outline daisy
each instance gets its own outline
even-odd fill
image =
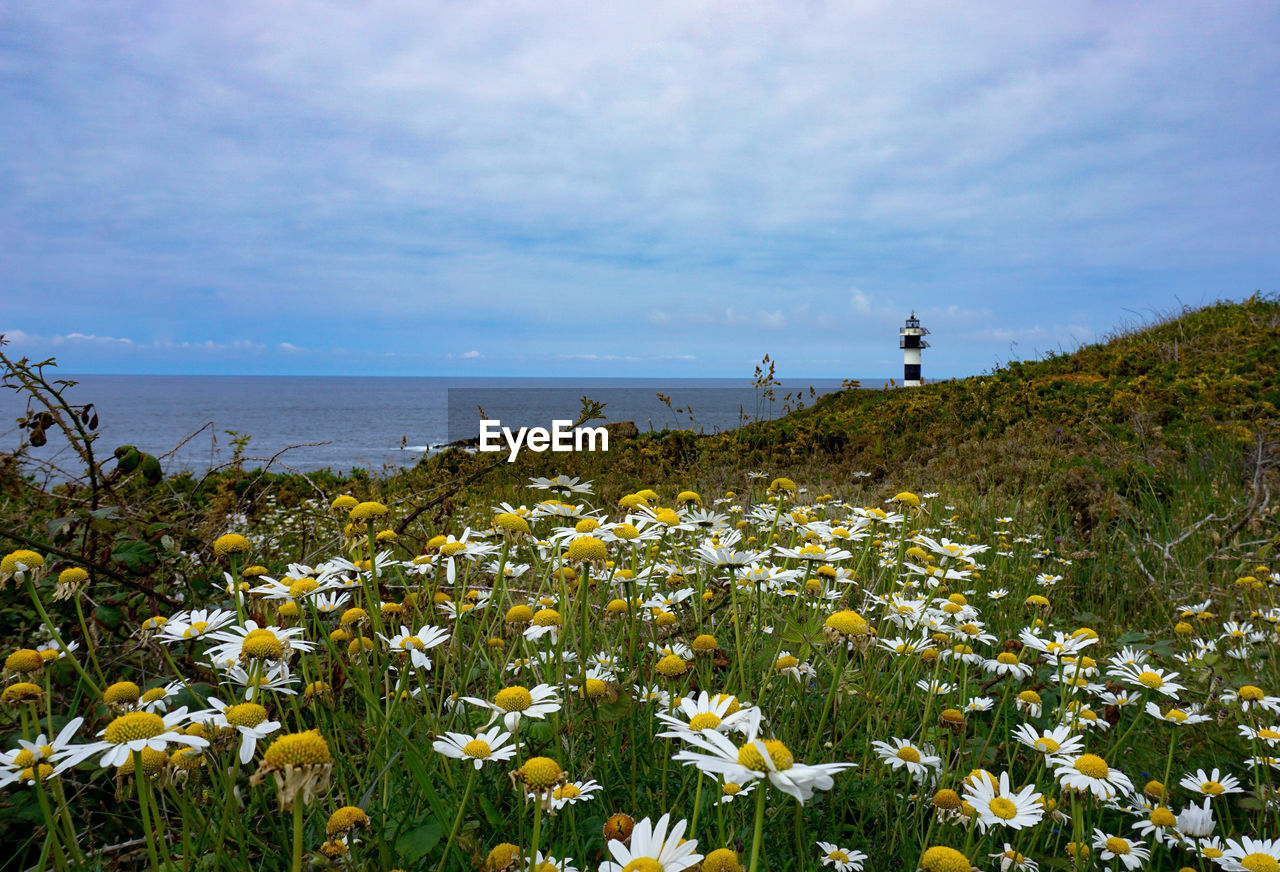
[[[922,782],[929,773],[930,768],[937,769],[941,763],[941,758],[932,753],[934,749],[928,745],[915,746],[909,739],[891,738],[892,744],[878,740],[871,742],[878,756],[893,769],[906,768],[916,782]]]
[[[1012,793],[1008,773],[1000,774],[998,784],[988,779],[976,779],[965,785],[964,799],[976,810],[978,827],[984,832],[990,825],[1007,826],[1016,830],[1035,825],[1043,816],[1042,794],[1035,792],[1034,785],[1027,785],[1016,793]]]
[[[724,733],[735,731],[742,733],[754,732],[758,729],[761,716],[759,707],[740,707],[736,699],[728,695],[720,694],[713,696],[702,690],[697,698],[691,696],[681,699],[672,714],[659,713],[656,718],[673,728],[657,735],[664,738],[682,738],[708,729]]]
[[[1273,725],[1256,729],[1247,725],[1242,724],[1238,726],[1239,733],[1242,737],[1252,740],[1260,740],[1273,747],[1280,746],[1280,725]]]
[[[281,663],[271,666],[264,671],[255,669],[251,672],[236,664],[226,670],[225,679],[243,689],[246,700],[252,701],[258,691],[266,690],[295,696],[297,692],[292,686],[300,680],[293,677],[285,664]]]
[[[721,795],[718,800],[719,805],[731,802],[737,798],[749,795],[754,790],[757,785],[756,781],[749,782],[744,785],[729,781],[724,781],[721,785]]]
[[[1117,857],[1128,871],[1140,868],[1146,860],[1150,859],[1150,853],[1141,842],[1132,842],[1121,837],[1109,835],[1096,827],[1093,832],[1094,836],[1093,847],[1100,850],[1100,858],[1106,862]]]
[[[1248,712],[1253,707],[1260,707],[1274,714],[1280,714],[1280,696],[1267,695],[1261,688],[1253,685],[1244,685],[1235,690],[1229,690],[1221,694],[1220,699],[1225,703],[1239,705],[1242,711]]]
[[[796,763],[790,750],[780,740],[762,740],[757,738],[754,730],[749,730],[741,747],[736,745],[726,737],[714,731],[706,731],[685,737],[688,743],[709,753],[682,750],[673,756],[676,761],[694,765],[702,771],[722,775],[738,784],[767,777],[776,788],[794,797],[802,804],[817,790],[829,790],[833,784],[833,776],[851,767],[852,763],[834,763],[811,765]]]
[[[568,805],[572,805],[590,800],[600,789],[599,783],[593,780],[578,782],[567,782],[553,789],[551,796],[552,809],[557,811]]]
[[[210,710],[192,713],[191,720],[212,724],[221,729],[232,730],[240,734],[239,760],[242,765],[248,763],[254,755],[258,741],[279,730],[281,723],[269,720],[266,709],[262,705],[252,702],[229,704],[215,697],[209,697]]]
[[[1190,805],[1176,816],[1176,830],[1187,840],[1202,839],[1211,836],[1216,825],[1210,803],[1210,798],[1206,797],[1202,806]]]
[[[1023,724],[1012,730],[1013,737],[1022,744],[1043,754],[1047,765],[1053,762],[1050,758],[1054,755],[1072,756],[1081,753],[1085,747],[1083,738],[1073,735],[1069,726],[1058,726],[1045,731],[1039,730],[1029,724]]]
[[[249,620],[242,626],[234,626],[209,634],[209,638],[222,643],[210,649],[206,654],[213,661],[232,662],[253,659],[268,661],[281,661],[293,650],[307,651],[315,647],[313,643],[299,638],[305,631],[300,627],[285,628],[277,627],[260,627],[254,620]]]
[[[477,771],[487,762],[507,761],[517,753],[517,744],[506,744],[511,738],[511,733],[502,731],[500,727],[494,727],[486,732],[481,732],[474,735],[446,732],[444,738],[435,740],[432,747],[439,753],[450,758],[472,761]]]
[[[1216,797],[1226,794],[1243,792],[1239,780],[1229,774],[1221,774],[1216,766],[1209,775],[1204,770],[1199,768],[1195,773],[1186,774],[1178,783],[1191,792],[1210,797]]]
[[[1200,713],[1198,706],[1190,706],[1185,709],[1176,707],[1172,707],[1163,713],[1155,702],[1148,702],[1145,707],[1146,713],[1156,719],[1181,726],[1185,726],[1212,721],[1211,717]]]
[[[157,635],[158,640],[165,643],[174,643],[193,640],[214,633],[235,622],[237,616],[234,611],[218,609],[212,611],[206,610],[184,611],[170,617]]]
[[[1016,679],[1023,680],[1030,677],[1034,670],[1030,665],[1019,662],[1018,656],[1010,651],[1000,652],[994,659],[983,660],[983,667],[985,671],[999,677],[1012,676]]]
[[[544,683],[536,686],[530,690],[516,684],[499,691],[491,701],[470,697],[462,697],[463,700],[474,705],[491,710],[493,714],[489,723],[501,717],[508,731],[515,731],[523,718],[544,719],[547,715],[560,710],[561,702],[556,692],[551,686]]]
[[[1111,674],[1115,677],[1136,687],[1142,687],[1175,698],[1186,687],[1176,682],[1179,673],[1168,672],[1148,665],[1128,665],[1117,668]]]
[[[842,849],[831,843],[818,841],[817,845],[823,853],[820,859],[823,866],[832,866],[838,872],[861,872],[867,855],[859,851]]]
[[[682,872],[700,862],[704,856],[697,853],[697,840],[682,840],[688,822],[682,820],[674,824],[668,836],[669,814],[664,814],[655,825],[647,817],[635,825],[628,846],[619,841],[610,839],[606,844],[614,860],[602,862],[598,872],[621,872],[628,868],[644,868],[649,872]],[[637,860],[649,860],[651,863],[636,863]]]
[[[414,668],[428,670],[432,669],[432,662],[426,652],[448,640],[449,636],[447,631],[426,624],[414,634],[407,627],[402,625],[399,633],[391,638],[378,634],[391,651],[401,654],[407,654]]]
[[[1280,865],[1280,839],[1270,839],[1264,840],[1243,836],[1239,840],[1227,839],[1222,858],[1219,862],[1227,872],[1259,872],[1275,869]]]
[[[102,740],[79,747],[84,757],[104,751],[99,761],[99,767],[119,767],[130,761],[133,753],[147,748],[164,752],[168,743],[184,745],[194,748],[204,748],[210,743],[202,737],[189,735],[178,732],[177,727],[184,725],[189,721],[186,706],[162,716],[154,713],[134,711],[117,717],[98,733]]]
[[[1132,793],[1133,785],[1129,778],[1120,770],[1110,767],[1104,759],[1094,754],[1085,753],[1074,757],[1064,756],[1056,760],[1055,776],[1063,787],[1089,793],[1101,799],[1110,799],[1122,793]]]
[[[76,765],[96,751],[92,750],[82,750],[90,746],[71,744],[71,739],[83,722],[83,718],[77,717],[68,722],[51,742],[44,733],[37,736],[34,742],[18,739],[19,747],[0,756],[0,789],[18,780],[23,780],[34,785],[37,767],[49,766],[53,769],[45,777],[57,774]]]
[[[573,858],[569,857],[559,859],[549,856],[545,856],[540,850],[536,852],[536,860],[532,868],[538,872],[578,872],[577,867],[572,866]]]
[[[988,856],[994,859],[998,859],[1001,872],[1010,872],[1010,870],[1028,870],[1028,872],[1037,872],[1038,868],[1036,861],[1018,852],[1008,843],[1004,843],[1003,851]]]

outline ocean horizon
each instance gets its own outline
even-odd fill
[[[480,410],[513,426],[550,426],[553,419],[576,419],[581,395],[605,404],[604,419],[591,422],[592,427],[632,420],[640,431],[680,428],[711,434],[784,414],[784,396],[799,394],[804,405],[843,386],[841,379],[781,379],[770,405],[745,378],[646,378],[338,376],[105,374],[56,374],[78,383],[66,393],[72,404],[92,403],[99,419],[97,453],[104,458],[118,445],[129,444],[160,457],[166,474],[188,471],[199,474],[232,460],[235,440],[247,437],[242,454],[248,468],[270,464],[273,471],[349,471],[357,468],[382,473],[414,465],[421,457],[454,440],[477,436]],[[81,473],[78,460],[66,442],[51,431],[47,446],[28,449],[31,457],[50,464],[47,474],[52,481]],[[5,420],[0,450],[13,451],[20,445],[21,432],[13,422],[25,412],[25,398],[13,391],[0,392],[0,420]],[[881,389],[889,383],[886,379],[861,379],[863,389]]]

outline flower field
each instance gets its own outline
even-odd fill
[[[1164,869],[1280,871],[1280,608],[1273,570],[1253,559],[1187,580],[1136,617],[1106,585],[1114,555],[1060,550],[1051,533],[974,501],[951,504],[947,493],[879,493],[856,477],[844,492],[821,493],[784,478],[747,473],[712,495],[669,481],[606,501],[592,483],[559,475],[509,487],[504,500],[471,501],[419,547],[405,547],[394,522],[416,508],[411,494],[384,503],[337,492],[219,530],[209,559],[187,555],[185,593],[127,616],[121,632],[105,638],[93,619],[91,574],[62,555],[23,548],[3,557],[4,600],[33,618],[4,655],[0,810],[18,868],[494,870],[637,872],[772,870]]]

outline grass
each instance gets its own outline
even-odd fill
[[[2,479],[3,535],[38,558],[9,555],[1,625],[10,639],[0,729],[6,750],[77,723],[38,780],[27,759],[6,754],[0,805],[15,868],[524,868],[541,852],[555,868],[601,869],[624,818],[683,821],[707,872],[818,869],[828,841],[870,869],[947,869],[951,859],[997,869],[1006,849],[1049,869],[1119,868],[1104,850],[1150,851],[1137,869],[1208,868],[1202,844],[1133,828],[1203,801],[1203,781],[1240,787],[1209,799],[1222,849],[1280,831],[1269,730],[1280,720],[1280,702],[1247,705],[1253,688],[1280,697],[1274,491],[1280,306],[1271,298],[1188,312],[1073,353],[909,391],[843,391],[783,419],[708,438],[677,430],[625,440],[606,456],[526,455],[510,466],[451,451],[399,476],[277,476],[249,470],[155,479],[94,455],[94,479],[41,492],[15,474]],[[1068,788],[1074,756],[1053,761],[1013,736],[1023,725],[1039,734],[1059,727],[1133,784],[1116,804]],[[80,398],[42,365],[5,359],[9,373],[83,449],[95,448]],[[743,707],[719,765],[713,739],[658,736],[691,715],[672,706],[703,691]],[[1008,779],[1003,795],[1026,806],[1027,827],[979,824],[954,798],[989,804],[978,770]],[[158,730],[147,703],[181,730],[163,749],[100,765],[108,746],[78,757],[73,748]],[[514,745],[514,755],[479,766],[446,753],[495,726],[512,737],[485,736],[492,752]],[[554,697],[540,717],[508,718],[485,704],[520,696],[514,686]],[[531,475],[590,477],[589,493],[529,488]],[[561,776],[589,797],[549,809]],[[242,724],[263,733],[242,763]],[[274,630],[245,639],[247,620]],[[760,739],[780,772],[766,775]],[[85,567],[87,587],[63,571]],[[1169,723],[1171,708],[1198,723]]]

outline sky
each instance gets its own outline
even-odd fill
[[[708,2],[487,2],[57,2],[0,4],[0,325],[13,355],[55,356],[66,373],[143,373],[748,377],[766,352],[784,377],[900,377],[897,329],[913,309],[932,333],[923,364],[925,378],[962,376],[1085,343],[1188,307],[1278,291],[1280,264],[1280,8],[1275,2]]]

